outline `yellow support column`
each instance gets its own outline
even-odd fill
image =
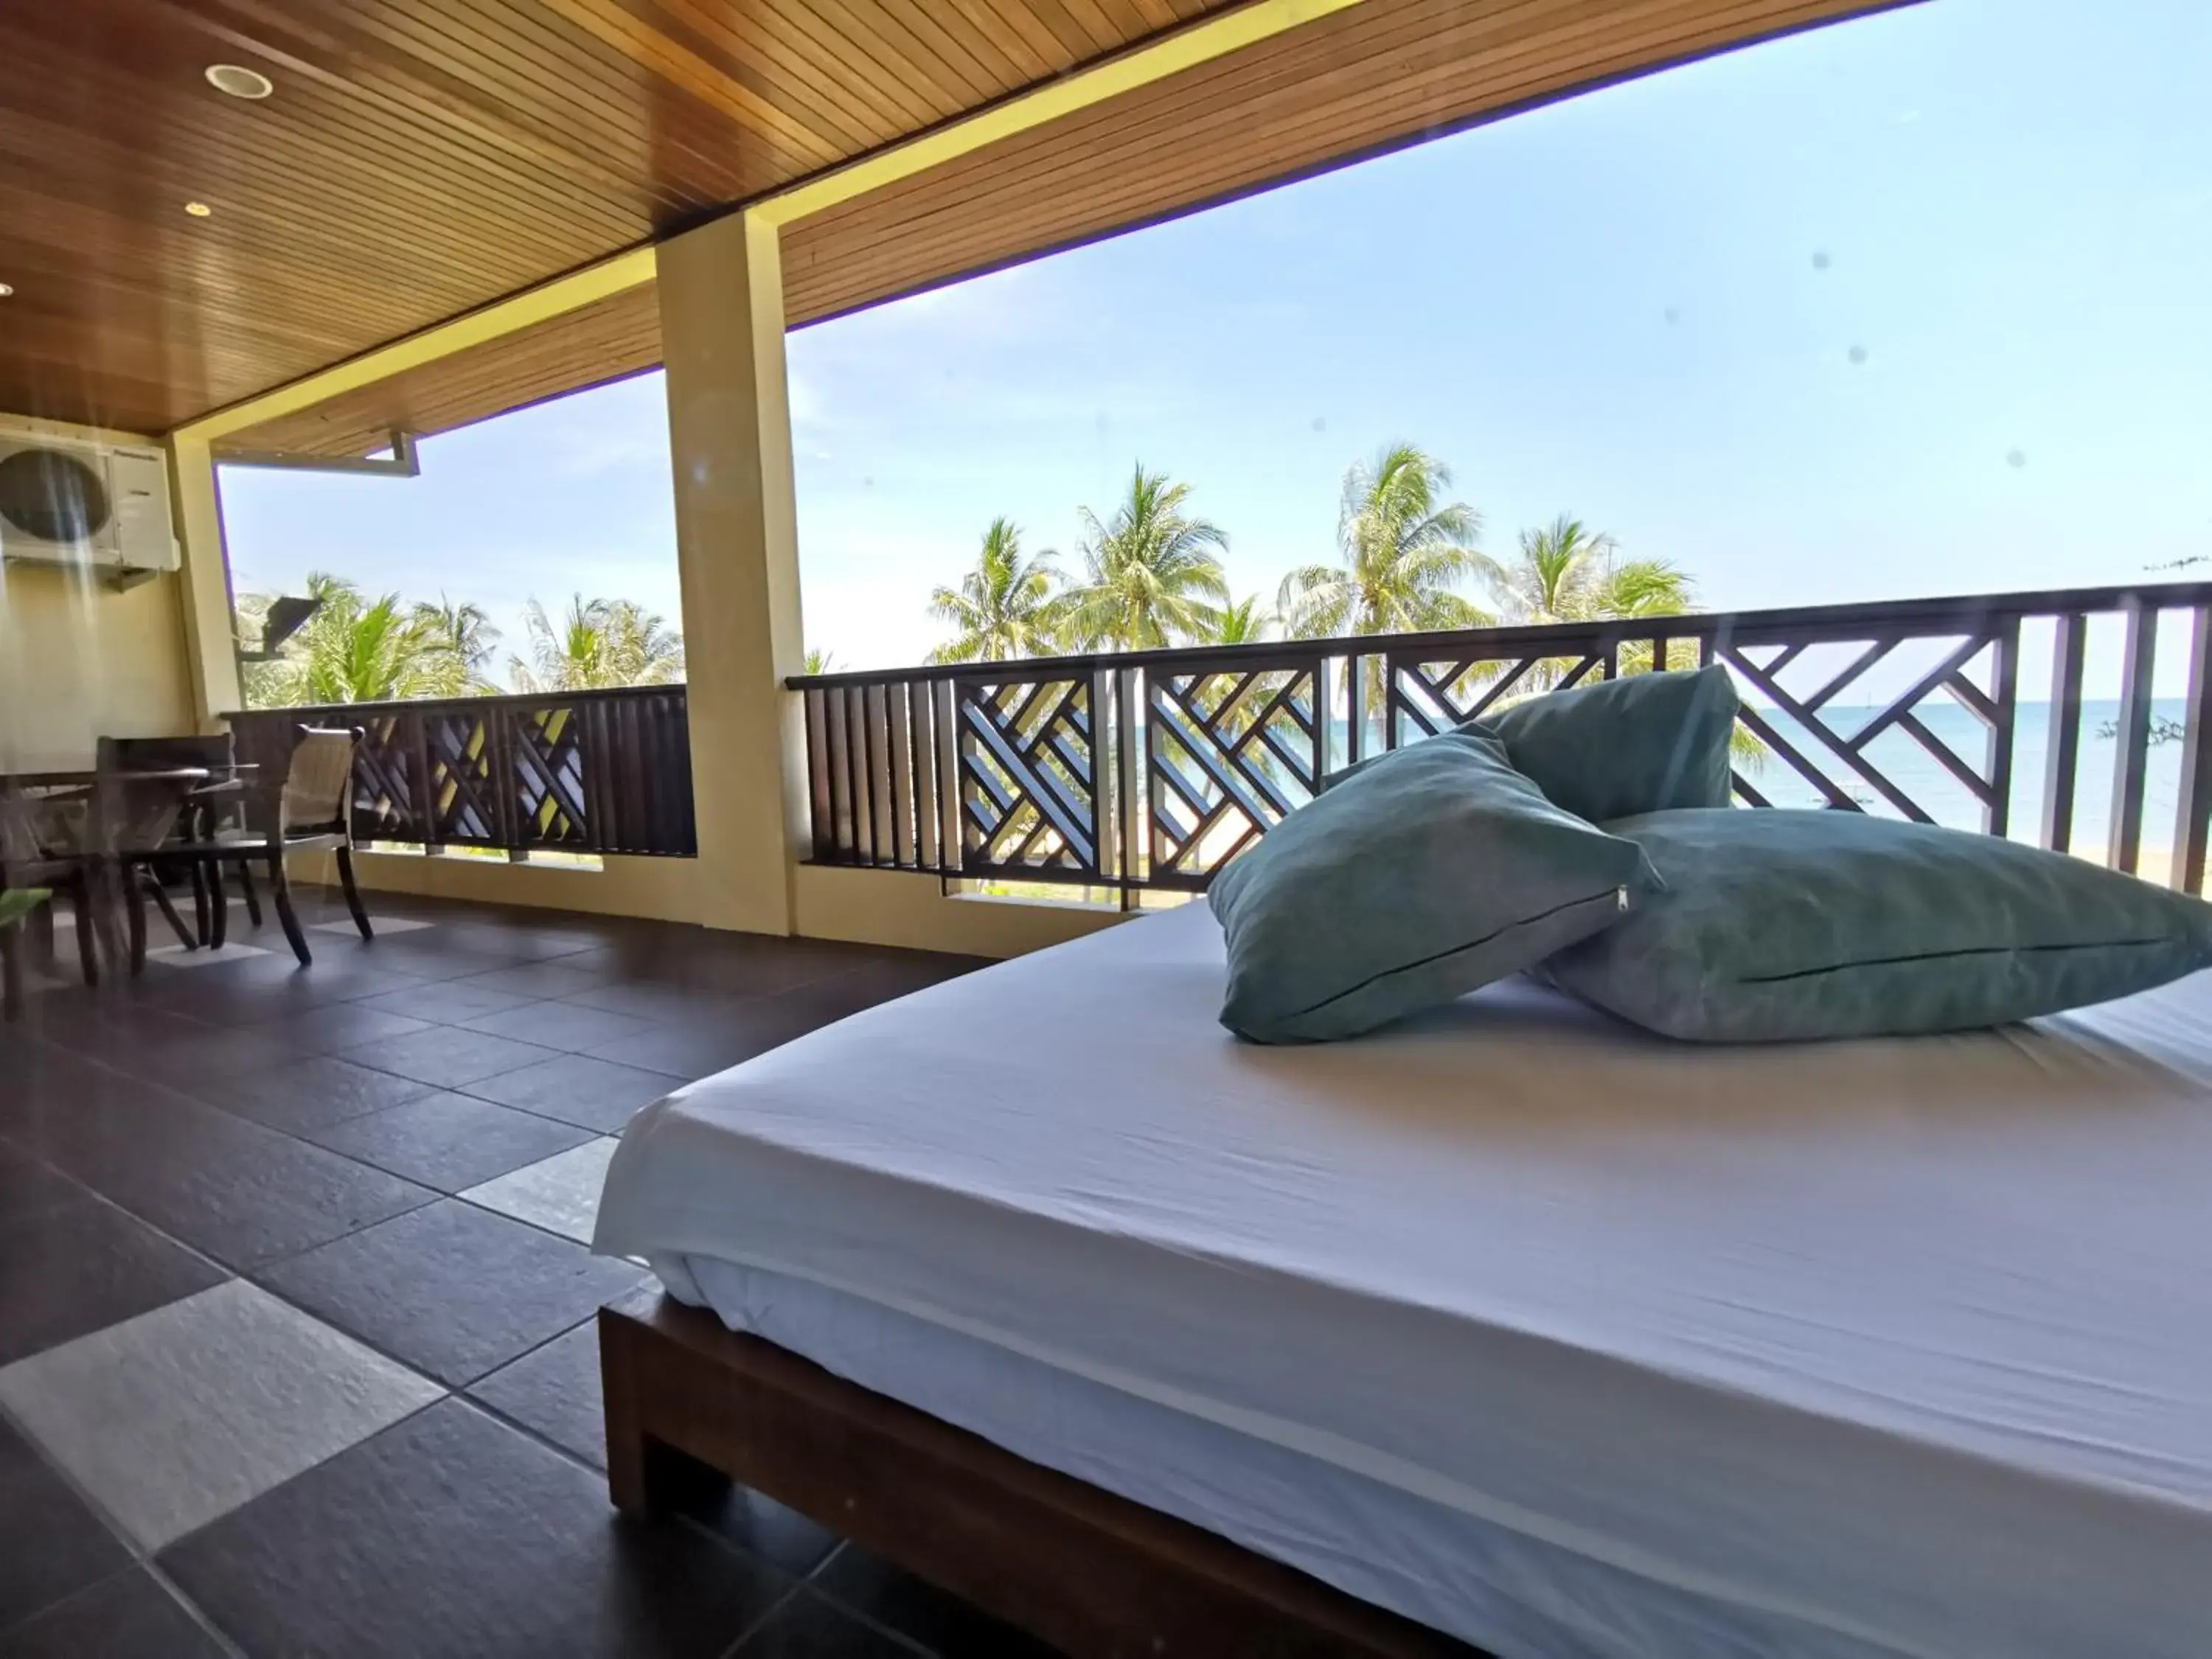
[[[167,440],[174,529],[183,551],[180,599],[195,718],[202,730],[213,730],[220,716],[242,707],[227,554],[215,465],[208,440],[180,432]]]
[[[763,216],[741,211],[660,245],[658,264],[688,682],[690,728],[699,849],[700,921],[713,926],[775,933],[793,931],[793,873],[804,831],[806,786],[802,719],[781,682],[804,665],[779,230]]]

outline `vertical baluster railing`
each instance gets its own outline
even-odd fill
[[[2087,618],[2084,612],[2067,611],[2057,616],[2051,692],[2047,711],[2046,770],[2039,839],[2041,846],[2057,852],[2070,851],[2078,772]]]
[[[2139,866],[2146,776],[2150,741],[2153,680],[2158,612],[2138,599],[2124,607],[2124,630],[2120,704],[2118,712],[2108,859],[2109,866],[2134,874]]]
[[[1990,696],[1993,709],[1990,718],[1984,754],[1984,771],[1989,780],[1990,792],[1983,813],[1983,832],[2002,837],[2009,834],[2018,708],[2021,619],[2015,616],[1999,622],[1993,644]]]
[[[1125,666],[1114,672],[1117,733],[1115,756],[1118,863],[1119,878],[1123,883],[1123,908],[1134,908],[1138,889],[1149,870],[1147,813],[1141,757],[1143,713],[1146,694],[1143,670]]]
[[[2200,893],[2204,881],[2209,823],[2212,823],[2212,606],[2199,603],[2191,612],[2189,652],[2181,757],[2170,876],[2171,884],[2180,891]]]

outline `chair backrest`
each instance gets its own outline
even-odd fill
[[[283,832],[344,830],[349,829],[354,757],[362,731],[302,728],[292,754],[281,798],[281,826]]]
[[[0,787],[0,866],[35,866],[88,850],[90,790],[83,788],[24,792]]]

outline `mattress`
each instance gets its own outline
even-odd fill
[[[1218,929],[1195,905],[990,969],[853,1018],[685,1090],[634,1120],[607,1176],[597,1247],[650,1260],[674,1294],[1030,1457],[1164,1509],[1504,1656],[1805,1655],[1829,1658],[2212,1655],[2212,978],[2000,1033],[1811,1046],[1695,1049],[1647,1036],[1520,980],[1356,1043],[1274,1050],[1236,1042],[1215,1024],[1224,970]]]

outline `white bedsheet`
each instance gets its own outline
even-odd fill
[[[609,1174],[598,1247],[651,1258],[672,1287],[896,1395],[898,1349],[832,1330],[823,1307],[866,1305],[882,1328],[930,1329],[1012,1358],[1001,1388],[933,1382],[927,1409],[1231,1535],[1507,1655],[2131,1656],[2212,1656],[2212,978],[2008,1033],[1811,1047],[1698,1050],[1647,1038],[1519,981],[1361,1042],[1291,1050],[1238,1045],[1218,1027],[1222,945],[1196,905],[990,969],[859,1016],[689,1088],[635,1121]],[[1207,1428],[1209,1479],[1128,1467],[1144,1442],[1091,1440],[1108,1396]],[[1059,1457],[1033,1409],[1040,1376],[1069,1377]],[[793,1282],[831,1293],[776,1331],[762,1289]],[[1406,1500],[1329,1505],[1328,1484]],[[1423,1573],[1459,1553],[1479,1571]]]

